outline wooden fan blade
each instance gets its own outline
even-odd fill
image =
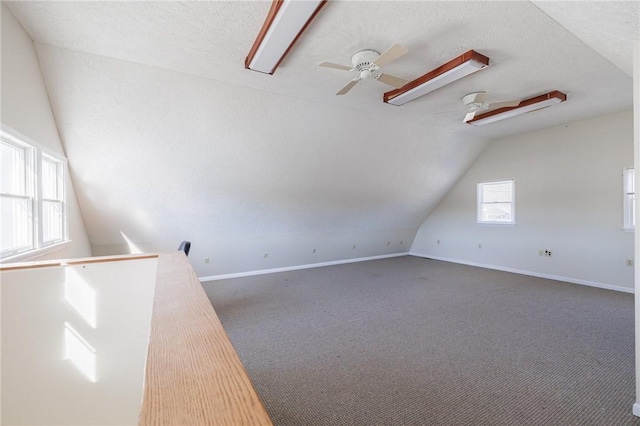
[[[399,88],[403,86],[408,83],[408,81],[398,77],[383,73],[382,73],[377,80],[383,83],[387,84],[396,88]]]
[[[389,63],[399,58],[408,53],[408,49],[398,44],[394,44],[379,56],[373,63],[374,64],[380,67]]]
[[[508,101],[492,103],[488,105],[488,109],[492,109],[491,110],[500,108],[511,107],[515,107],[519,105],[521,101],[517,100],[513,100],[515,101]]]
[[[323,62],[317,65],[324,67],[342,70],[349,71],[350,71],[354,68],[346,66],[329,62]]]
[[[349,91],[358,83],[360,79],[359,78],[351,81],[344,87],[338,92],[337,91],[336,95],[343,95],[347,93]]]
[[[463,121],[465,123],[473,119],[476,113],[475,111],[473,112],[471,112],[467,113]]]

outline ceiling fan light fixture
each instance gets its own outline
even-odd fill
[[[252,70],[269,74],[273,74],[279,65],[295,43],[326,2],[326,0],[273,0],[271,7],[264,23],[245,61],[245,68]]]
[[[491,111],[476,115],[470,120],[466,122],[469,124],[479,126],[514,117],[523,114],[548,107],[565,101],[567,98],[566,94],[559,91],[554,91],[525,100],[521,101],[518,106],[501,108]]]
[[[402,105],[437,89],[483,69],[489,66],[489,58],[471,50],[439,67],[417,78],[400,88],[384,93],[383,98],[384,102],[398,106]]]

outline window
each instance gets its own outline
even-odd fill
[[[43,154],[41,163],[42,165],[42,219],[43,225],[42,229],[43,233],[42,241],[44,245],[50,244],[64,240],[64,201],[63,172],[63,163]]]
[[[625,230],[633,230],[635,227],[635,185],[634,168],[625,168],[623,174],[624,179],[623,183],[624,193],[624,200],[623,213],[624,223],[623,225]]]
[[[37,145],[16,134],[1,130],[0,135],[0,258],[6,258],[59,243],[67,239],[64,176],[65,163],[63,159],[45,152]]]
[[[515,213],[514,180],[506,180],[504,181],[495,181],[478,183],[477,190],[477,222],[488,224],[515,224]]]

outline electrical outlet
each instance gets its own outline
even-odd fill
[[[205,258],[204,261],[205,264],[207,264],[211,261],[210,260],[209,258]]]
[[[634,266],[634,260],[632,259],[627,259],[626,262],[627,266],[632,267]]]
[[[544,256],[549,257],[553,256],[552,255],[552,251],[550,250],[544,250]]]

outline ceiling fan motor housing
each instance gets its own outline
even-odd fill
[[[472,112],[486,108],[487,105],[483,102],[478,102],[477,99],[479,94],[485,94],[485,92],[475,92],[465,95],[462,99],[464,104],[467,109]]]
[[[351,61],[353,66],[356,70],[361,71],[367,69],[378,68],[371,63],[380,56],[380,53],[374,50],[370,49],[365,49],[357,52],[352,55]]]
[[[352,64],[355,70],[359,72],[361,80],[369,78],[376,79],[380,77],[379,67],[373,63],[380,55],[380,53],[371,49],[365,49],[354,53],[351,59]]]

